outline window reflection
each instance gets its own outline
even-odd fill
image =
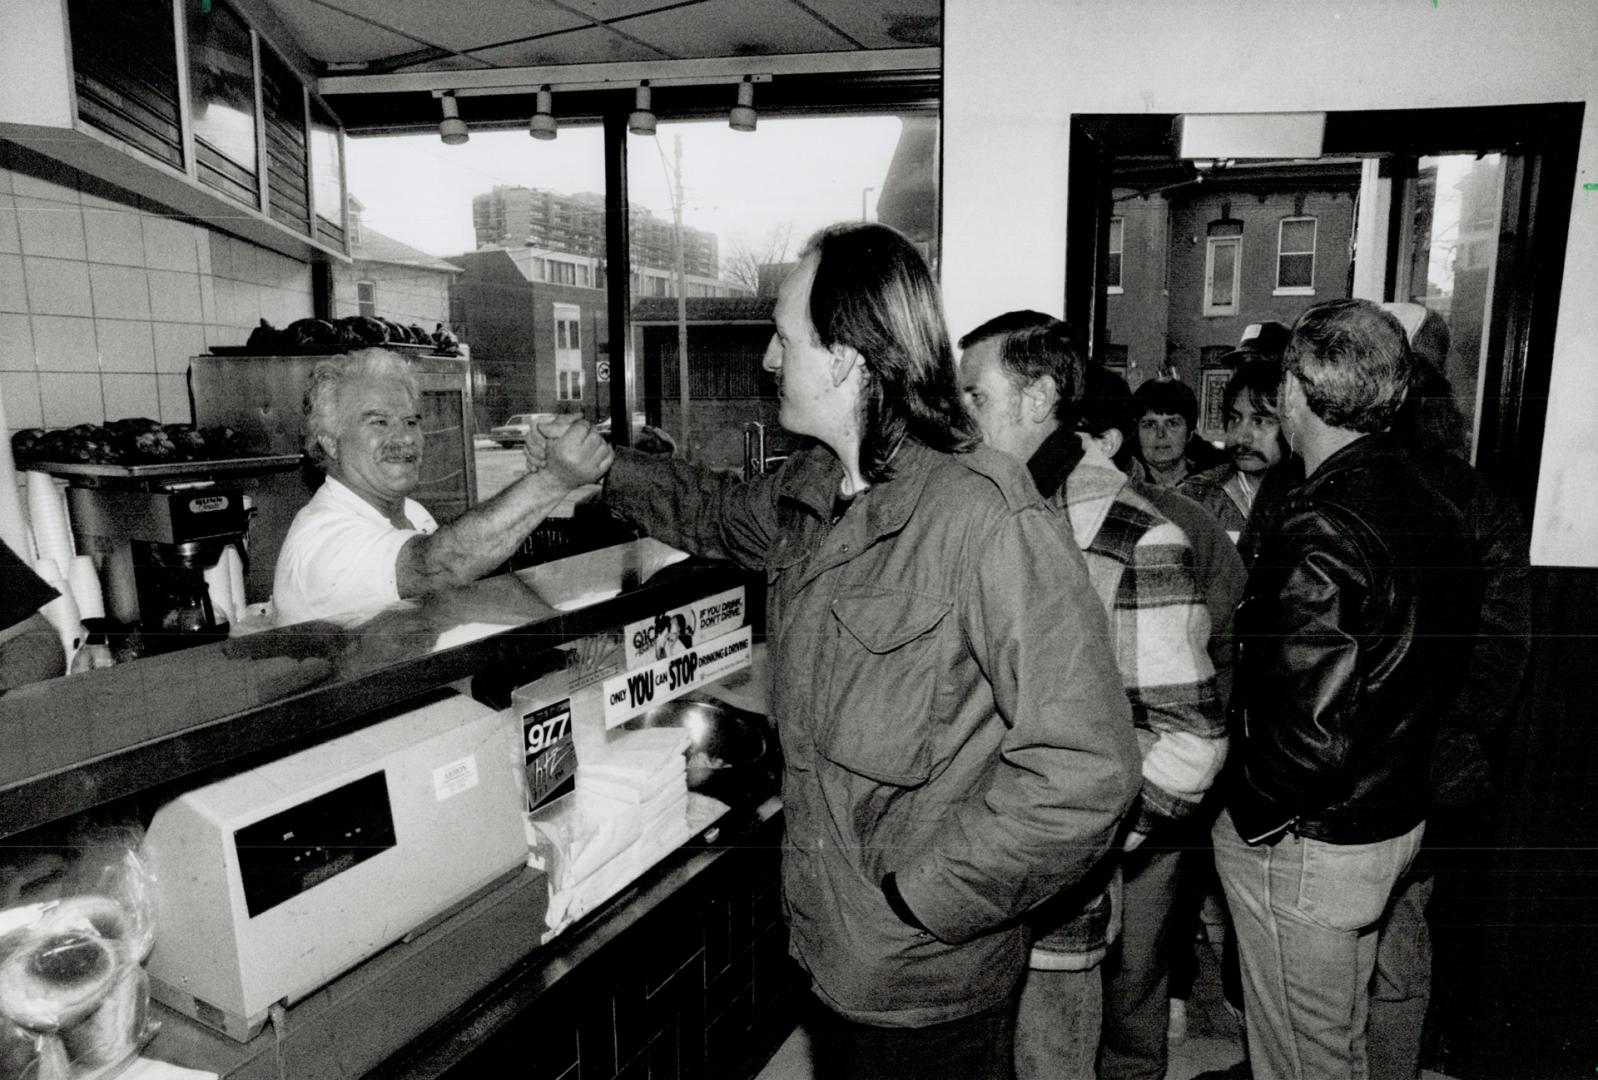
[[[257,202],[257,137],[253,45],[248,25],[226,4],[220,0],[210,5],[186,4],[190,94],[193,128],[201,180],[251,205]]]

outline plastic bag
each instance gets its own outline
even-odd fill
[[[149,1009],[149,982],[143,966],[154,940],[152,881],[137,853],[143,834],[137,828],[97,829],[57,852],[35,850],[0,868],[0,1080],[103,1080],[128,1066],[157,1030]]]

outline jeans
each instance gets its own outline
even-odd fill
[[[1093,1080],[1104,1004],[1102,968],[1097,965],[1085,971],[1028,970],[1024,978],[1015,1035],[1015,1080]]]
[[[811,1041],[814,1076],[828,1080],[1012,1080],[1016,1002],[1012,997],[993,1010],[930,1026],[898,1028],[862,1024],[840,1017],[812,996],[805,1021]]]
[[[1432,977],[1432,945],[1426,910],[1436,881],[1431,873],[1410,873],[1395,892],[1379,937],[1367,1039],[1370,1074],[1373,1080],[1417,1080]]]
[[[1424,829],[1423,823],[1402,836],[1372,844],[1336,845],[1286,834],[1273,844],[1251,847],[1242,841],[1228,813],[1222,813],[1212,833],[1218,870],[1233,918],[1242,970],[1248,1050],[1255,1075],[1280,1080],[1368,1080],[1366,1035],[1379,929],[1394,888],[1414,860]]]
[[[1121,938],[1106,958],[1102,1036],[1097,1073],[1100,1080],[1163,1080],[1167,1067],[1169,1014],[1169,942],[1172,909],[1176,899],[1183,851],[1143,847],[1125,855],[1123,874],[1123,924]]]

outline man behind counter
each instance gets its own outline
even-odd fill
[[[327,480],[294,519],[279,554],[274,581],[275,622],[282,625],[377,607],[473,581],[500,565],[569,492],[610,466],[611,451],[601,436],[586,426],[574,428],[561,437],[562,460],[581,463],[581,473],[557,466],[521,477],[500,493],[441,526],[409,494],[419,486],[423,447],[418,386],[405,358],[375,347],[323,360],[312,369],[305,397],[307,449],[326,471]]]
[[[1017,461],[980,445],[980,432],[963,407],[936,286],[922,257],[904,237],[885,226],[848,224],[821,231],[780,288],[765,366],[777,377],[783,428],[818,440],[775,473],[744,482],[675,460],[618,451],[604,488],[606,501],[665,542],[766,572],[772,713],[785,760],[783,889],[792,952],[812,979],[811,1029],[817,1077],[921,1080],[1011,1077],[1015,1003],[1027,956],[1023,912],[1084,877],[1107,849],[1138,788],[1138,747],[1101,610],[1083,563]],[[530,462],[560,469],[567,431],[546,449],[528,440]]]

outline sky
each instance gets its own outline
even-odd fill
[[[830,117],[760,121],[754,133],[734,132],[724,121],[660,124],[655,138],[628,136],[631,200],[670,222],[672,215],[668,175],[678,134],[683,142],[684,223],[717,233],[724,260],[742,243],[759,248],[773,229],[791,225],[790,257],[813,230],[837,220],[859,220],[864,188],[867,213],[875,220],[875,204],[902,126],[897,117]],[[533,140],[524,130],[474,133],[466,144],[447,147],[435,134],[347,140],[347,188],[364,206],[363,223],[437,257],[474,250],[470,198],[499,184],[538,187],[563,193],[604,192],[602,131],[592,127],[562,129],[555,141]]]

